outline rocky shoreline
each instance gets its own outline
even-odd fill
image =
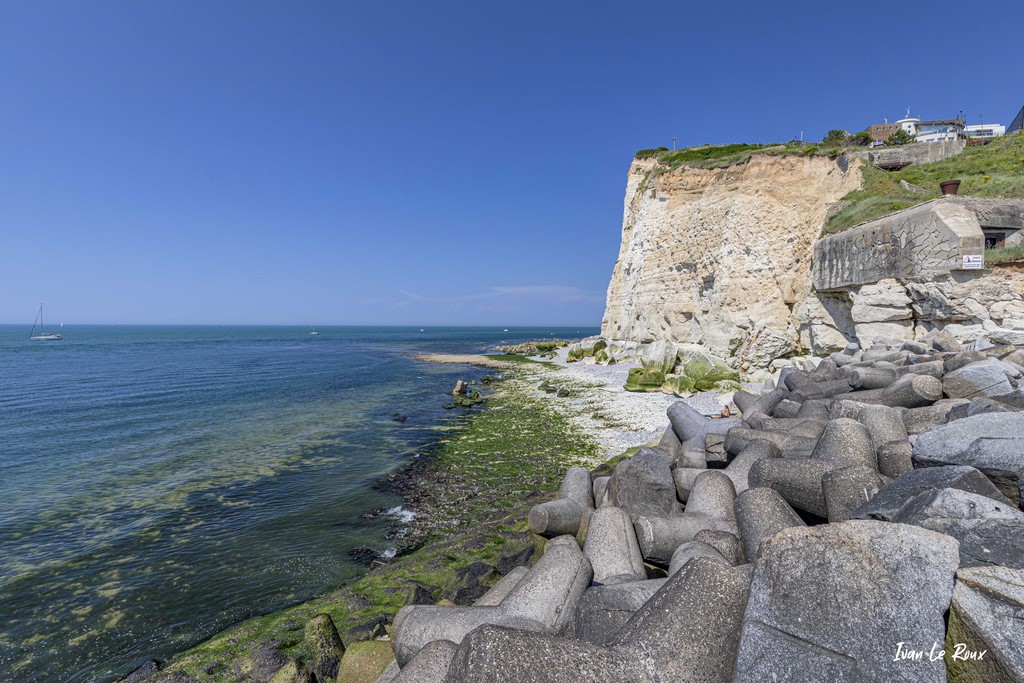
[[[808,360],[803,368],[787,368],[759,391],[737,391],[732,397],[743,416],[715,419],[678,400],[667,409],[670,425],[660,443],[620,462],[605,476],[574,467],[565,476],[557,499],[535,505],[528,514],[531,531],[548,539],[544,555],[527,573],[508,581],[502,600],[473,606],[407,606],[397,614],[391,635],[400,671],[393,681],[743,681],[754,680],[1021,681],[1024,673],[1024,349],[1012,346],[964,348],[952,336],[939,332],[913,342],[880,343],[865,351],[854,345],[826,359]]]
[[[209,657],[185,655],[150,681],[390,682],[533,681],[959,680],[1024,681],[1024,511],[1024,349],[1011,346],[965,349],[952,336],[935,332],[921,341],[858,347],[784,368],[766,385],[687,398],[621,390],[631,364],[566,363],[569,349],[557,350],[542,363],[487,359],[508,364],[497,393],[436,455],[403,471],[417,550],[374,570],[345,597],[335,594],[278,618],[275,629],[247,633],[247,646],[211,666]],[[608,461],[609,450],[632,438],[633,448]],[[218,638],[243,642],[244,626]],[[362,610],[337,609],[354,595]],[[292,633],[290,643],[265,636]]]
[[[361,652],[390,651],[388,631],[391,618],[403,604],[446,602],[461,604],[477,600],[511,570],[536,559],[543,543],[529,531],[526,519],[530,506],[551,498],[567,465],[600,466],[616,443],[639,446],[664,429],[665,419],[632,422],[621,412],[617,421],[605,420],[595,432],[583,430],[593,411],[583,401],[617,404],[615,386],[559,367],[557,362],[536,362],[513,356],[428,356],[425,361],[477,365],[499,381],[485,387],[483,407],[460,409],[464,418],[440,432],[438,444],[422,452],[392,477],[377,484],[404,495],[405,503],[400,510],[377,510],[369,514],[387,515],[394,520],[392,536],[398,557],[381,557],[380,550],[367,548],[363,560],[372,568],[364,577],[324,597],[244,622],[163,663],[151,662],[124,680],[187,683],[218,681],[268,681],[279,672],[300,677],[277,679],[310,681],[317,643],[335,641],[306,634],[307,624],[317,622],[316,634],[333,629],[351,659]],[[573,396],[551,394],[538,387],[546,381],[555,382]],[[438,387],[437,401],[445,401],[448,387]],[[664,397],[651,395],[638,400],[662,402]],[[599,444],[593,435],[604,433],[608,439]],[[472,371],[465,380],[480,379]],[[638,398],[626,396],[627,405]]]

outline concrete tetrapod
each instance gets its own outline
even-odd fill
[[[581,641],[490,626],[478,628],[461,643],[449,670],[448,683],[495,683],[605,681],[632,683],[663,681],[686,683],[726,683],[732,680],[742,620],[749,589],[749,580],[743,572],[707,558],[697,558],[669,580],[623,627],[611,647],[602,647]]]
[[[907,442],[908,436],[902,415],[898,409],[881,405],[865,405],[860,410],[856,419],[865,426],[877,451],[880,446],[893,442]]]
[[[642,555],[629,514],[620,507],[604,507],[595,511],[591,517],[583,552],[590,562],[593,569],[593,582],[596,586],[645,580],[647,577]]]
[[[571,618],[577,602],[590,583],[593,573],[591,566],[572,536],[561,536],[548,541],[545,553],[529,572],[497,606],[445,606],[413,605],[403,607],[395,617],[393,629],[393,648],[400,667],[409,662],[424,645],[435,640],[447,640],[458,643],[471,631],[482,624],[499,624],[527,630],[552,633],[561,632]]]
[[[871,468],[863,465],[855,465],[846,468],[834,469],[824,474],[822,481],[822,486],[829,522],[839,522],[848,520],[852,511],[870,500],[881,488],[882,482],[877,472]]]
[[[749,470],[756,461],[766,458],[781,458],[781,450],[773,443],[763,439],[750,440],[746,445],[726,468],[720,471],[730,478],[737,494],[749,488],[748,483]],[[678,497],[687,503],[697,477],[706,470],[701,469],[677,468],[673,473]]]
[[[701,444],[708,433],[725,434],[733,427],[742,425],[742,421],[738,418],[713,419],[702,414],[682,401],[677,401],[669,406],[666,412],[672,427],[681,442],[685,442],[692,439],[698,439]]]
[[[558,499],[533,506],[527,518],[531,529],[534,533],[548,537],[577,534],[583,521],[594,509],[593,487],[589,471],[579,467],[573,467],[568,470],[563,480]]]
[[[748,481],[751,486],[761,486],[773,488],[791,505],[824,518],[829,515],[821,480],[827,471],[855,465],[863,465],[877,471],[877,458],[867,429],[857,421],[847,418],[837,418],[828,423],[809,460],[775,459],[760,460],[753,465],[748,475]]]
[[[496,584],[482,596],[473,603],[474,606],[495,606],[500,604],[501,602],[529,572],[529,567],[523,566],[518,566],[513,569],[507,574]]]
[[[673,554],[668,569],[669,576],[672,576],[679,572],[687,563],[699,557],[703,557],[732,566],[732,564],[714,547],[704,542],[693,540],[680,545]]]
[[[738,495],[735,502],[735,510],[745,557],[748,562],[754,562],[762,542],[767,538],[786,528],[807,526],[788,503],[773,489],[761,487],[749,489]]]
[[[683,514],[669,517],[639,517],[634,524],[637,538],[644,559],[664,566],[668,565],[674,552],[681,544],[693,539],[694,535],[707,529],[738,533],[733,505],[735,498],[735,489],[729,477],[722,470],[704,470],[696,477]]]
[[[900,377],[897,381],[885,388],[855,392],[856,400],[863,403],[880,404],[895,407],[915,408],[929,405],[942,398],[943,392],[943,382],[928,375],[911,374]]]
[[[641,581],[592,587],[586,591],[578,603],[576,613],[568,631],[575,638],[600,645],[606,645],[635,613],[663,586],[667,579],[652,579]]]
[[[397,677],[393,678],[391,683],[444,683],[452,660],[457,650],[457,645],[451,641],[443,640],[435,640],[424,645],[417,655],[403,667]]]

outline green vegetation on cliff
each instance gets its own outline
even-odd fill
[[[635,155],[636,159],[654,158],[669,171],[684,165],[693,168],[722,168],[747,162],[753,154],[786,155],[806,155],[818,153],[820,149],[819,145],[797,142],[781,144],[751,144],[709,145],[697,147],[691,147],[673,151],[663,147],[638,151]]]
[[[640,150],[635,155],[635,159],[655,159],[664,170],[673,170],[684,165],[693,168],[715,169],[746,163],[755,153],[772,156],[838,156],[846,152],[863,150],[863,145],[855,143],[853,137],[848,136],[839,142],[827,139],[822,143],[814,143],[791,141],[786,143],[756,144],[741,143],[725,145],[708,145],[672,151],[664,147]]]
[[[823,234],[834,234],[851,227],[924,202],[940,196],[939,183],[946,180],[961,179],[959,194],[968,196],[1020,198],[1024,196],[1024,135],[1018,134],[997,138],[985,145],[969,146],[959,155],[940,162],[907,167],[897,171],[884,171],[869,165],[863,166],[864,187],[845,196],[843,201],[850,202],[827,221]],[[924,193],[916,192],[903,185],[901,181],[925,189]]]
[[[272,669],[284,656],[309,659],[304,637],[305,626],[316,614],[330,614],[346,645],[367,638],[414,596],[432,602],[445,599],[467,603],[500,578],[496,568],[508,569],[538,556],[540,539],[529,532],[525,519],[531,506],[555,496],[566,468],[579,465],[591,467],[602,459],[597,444],[557,410],[552,401],[537,394],[535,387],[539,379],[558,375],[550,365],[523,361],[520,368],[505,371],[497,393],[486,396],[487,409],[464,416],[440,445],[426,471],[414,470],[408,505],[420,513],[410,532],[419,548],[325,596],[269,615],[252,618],[171,659],[151,681],[170,681],[183,674],[203,683],[237,681],[250,671]]]

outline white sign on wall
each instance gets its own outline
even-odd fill
[[[962,269],[966,270],[975,269],[983,269],[984,263],[984,256],[980,254],[973,255],[964,255],[962,261]]]

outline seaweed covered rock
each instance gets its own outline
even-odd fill
[[[717,383],[725,381],[738,382],[740,377],[738,372],[722,364],[702,359],[694,359],[687,362],[684,366],[684,374],[692,380],[696,389],[700,391],[710,391],[715,389]]]
[[[659,370],[642,368],[630,368],[630,370],[624,387],[626,391],[643,392],[651,392],[660,391],[665,382],[665,373]]]
[[[567,362],[572,362],[579,361],[587,357],[592,357],[598,352],[607,348],[607,342],[597,337],[590,337],[570,346],[567,357]]]
[[[344,646],[333,621],[329,615],[323,613],[315,616],[307,623],[304,632],[304,643],[310,659],[310,668],[319,680],[333,680],[337,675],[339,663],[345,652]]]
[[[946,660],[948,667],[948,680],[993,683],[1010,683],[1024,680],[1024,570],[999,567],[979,567],[959,570],[949,615],[949,625],[946,642]],[[985,653],[980,658],[976,653]]]

